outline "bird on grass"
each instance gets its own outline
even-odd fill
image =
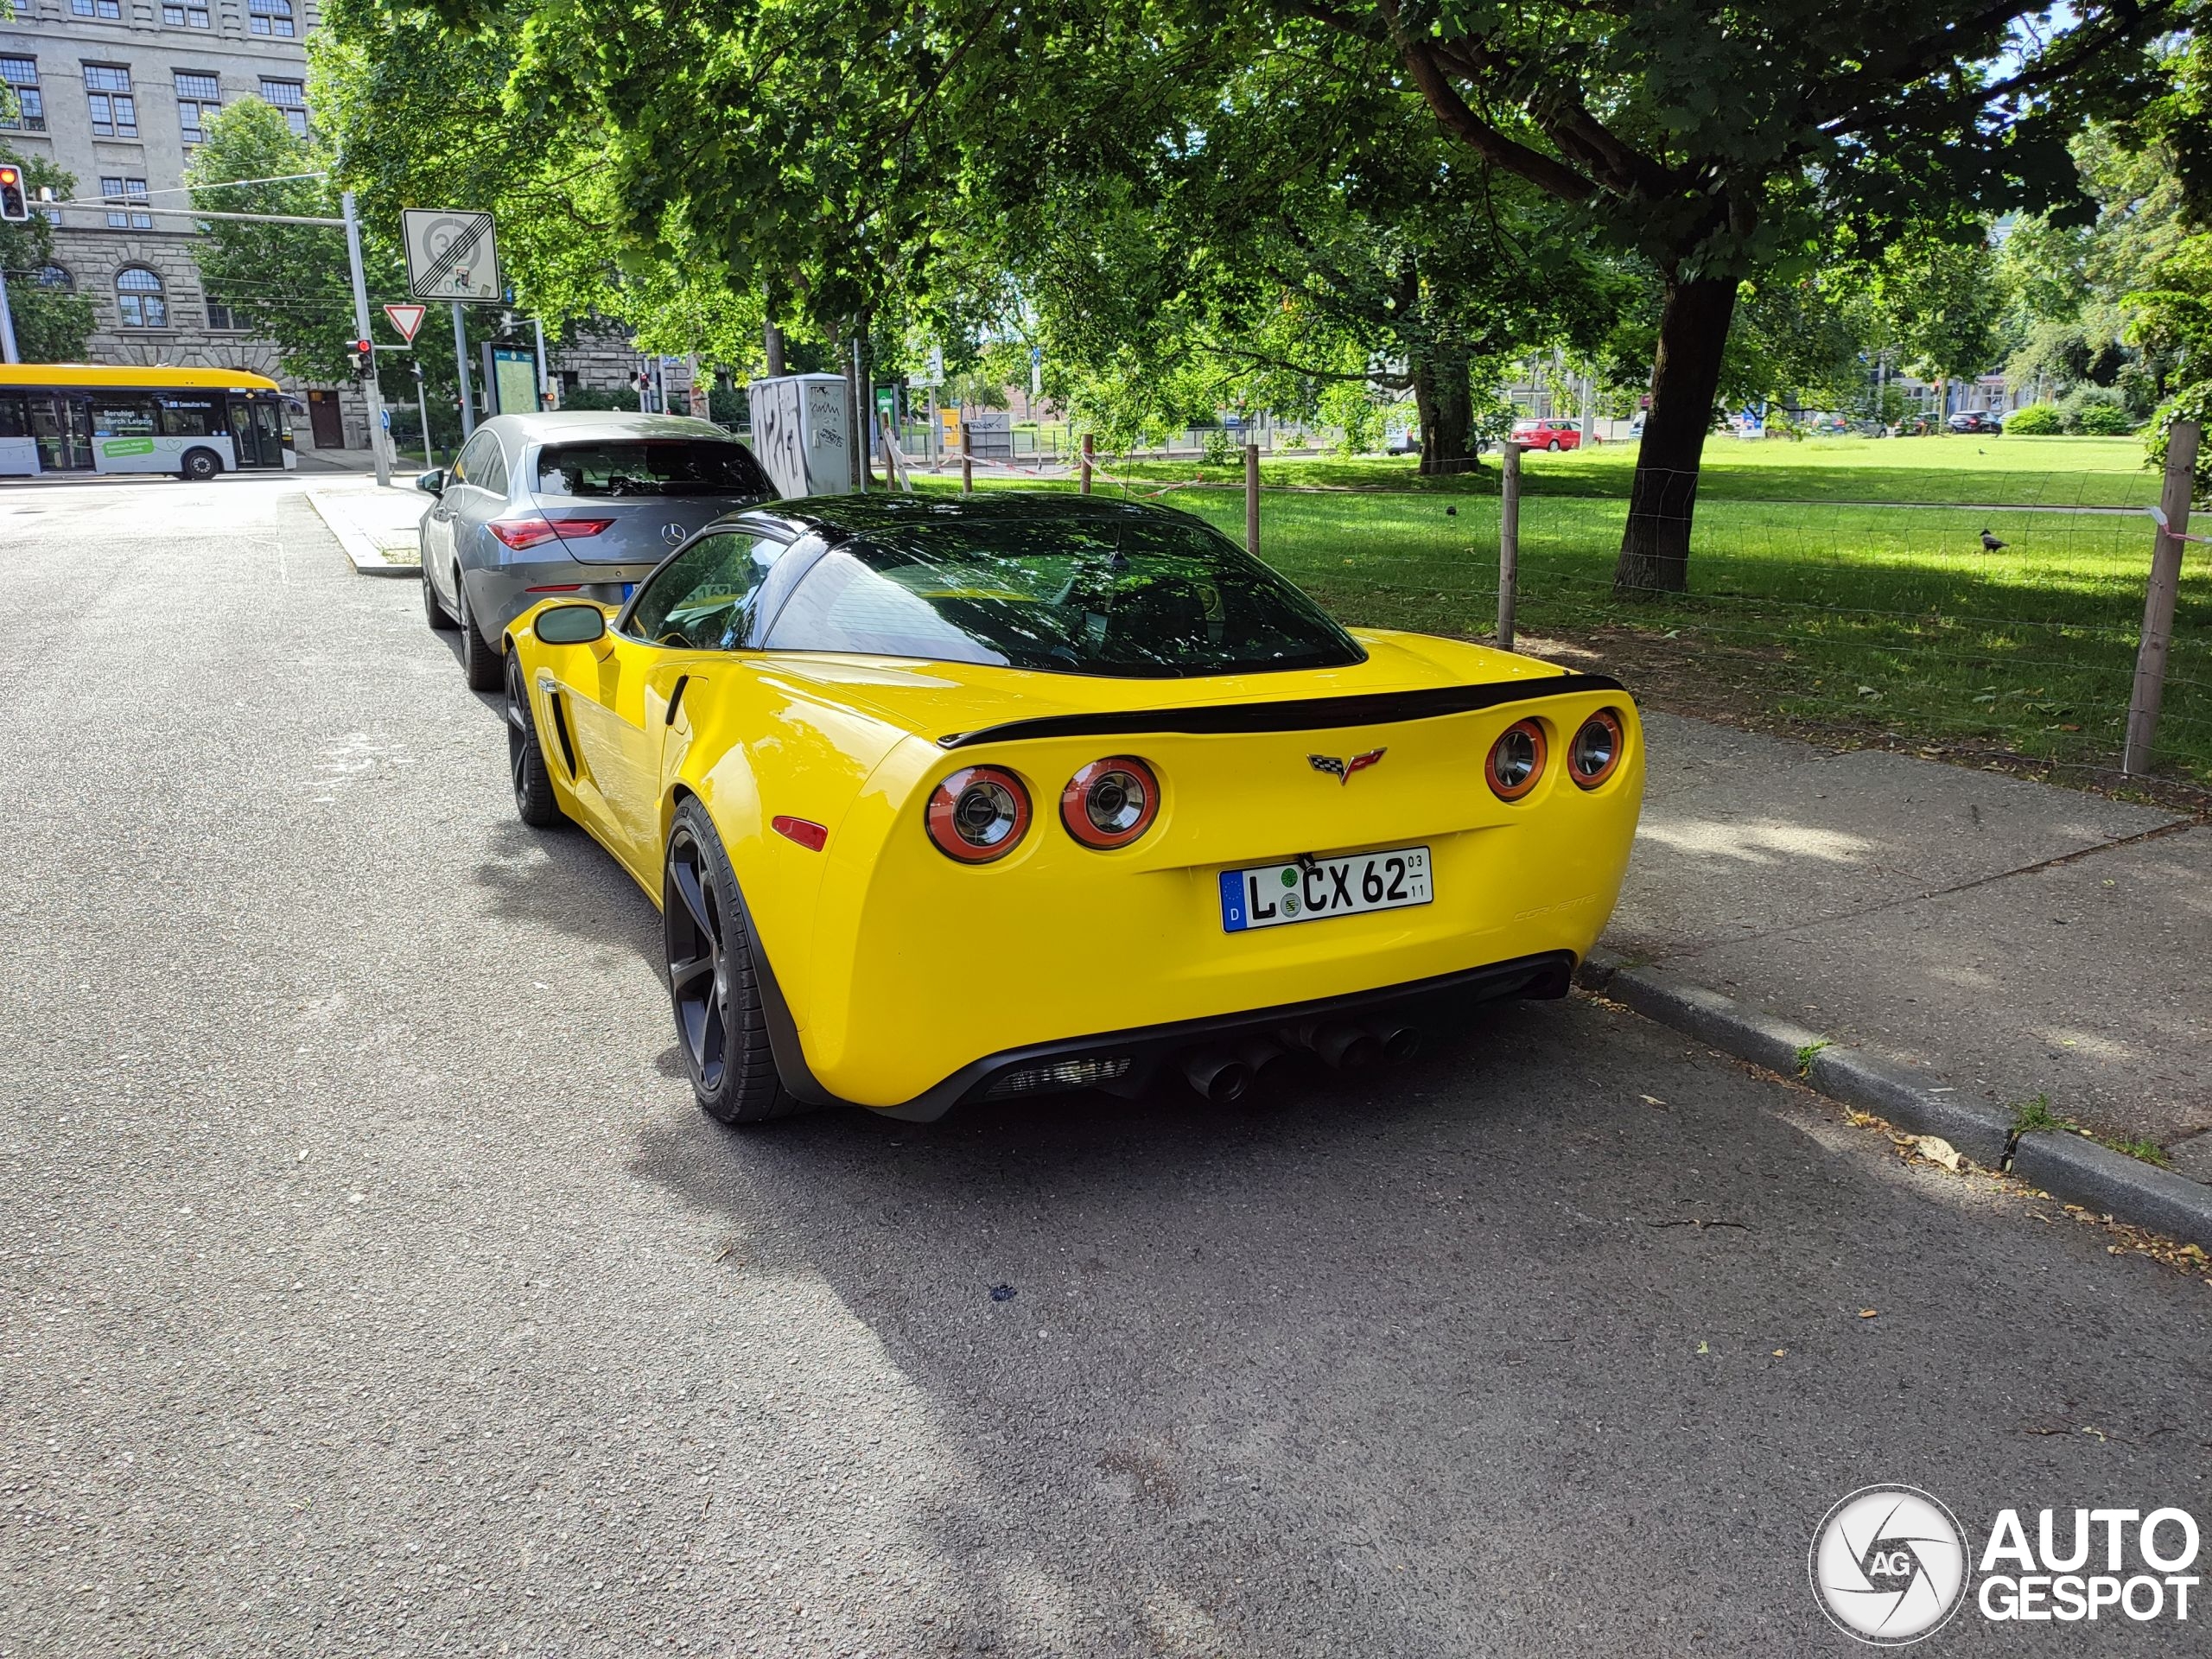
[[[1984,527],[1980,533],[1980,543],[1985,552],[1993,553],[2005,550],[2008,544],[1994,537],[1987,527]]]

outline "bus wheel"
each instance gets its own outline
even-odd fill
[[[204,448],[194,448],[187,453],[182,459],[181,474],[184,479],[193,481],[207,481],[218,476],[223,470],[222,462],[215,454]]]

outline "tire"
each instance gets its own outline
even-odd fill
[[[807,1109],[783,1087],[769,1042],[765,1010],[733,872],[709,815],[696,799],[687,799],[677,809],[664,859],[664,959],[685,1070],[701,1108],[721,1122],[734,1125],[759,1124],[793,1116]]]
[[[505,681],[508,701],[506,714],[511,775],[517,812],[524,823],[536,828],[551,828],[564,823],[565,816],[554,792],[517,655],[510,652],[505,659]]]
[[[196,448],[187,452],[182,458],[180,472],[181,477],[188,481],[202,482],[210,480],[220,474],[224,469],[220,458],[210,450]]]
[[[461,660],[466,683],[472,690],[485,692],[502,690],[505,684],[505,666],[502,653],[486,642],[468,608],[464,582],[457,566],[454,575],[458,608],[455,620],[461,635]]]
[[[1560,451],[1562,446],[1558,439],[1554,438],[1548,443],[1546,447],[1548,452],[1556,454]]]
[[[439,597],[430,577],[428,566],[425,563],[422,568],[421,586],[428,625],[433,631],[442,632],[451,632],[456,625]]]

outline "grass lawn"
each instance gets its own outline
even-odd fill
[[[2033,505],[2142,506],[2157,500],[2157,477],[2145,467],[2142,441],[2133,438],[1952,436],[1880,440],[1852,438],[1745,441],[1717,434],[1707,441],[1700,469],[1698,499],[1854,501]],[[1496,494],[1499,464],[1493,453],[1475,474],[1431,479],[1419,477],[1414,457],[1376,457],[1262,460],[1264,486]],[[1563,454],[1531,454],[1522,459],[1526,493],[1626,498],[1638,446],[1619,442]],[[1116,475],[1156,481],[1201,480],[1242,486],[1241,464],[1222,468],[1179,461],[1108,463]]]
[[[1710,445],[1697,510],[1688,597],[1624,602],[1610,588],[1633,450],[1528,458],[1532,488],[1522,506],[1520,628],[1602,664],[1662,705],[1754,719],[1846,741],[1892,739],[1963,755],[2016,755],[2063,769],[2116,766],[2133,669],[2152,526],[2144,515],[2007,511],[2041,505],[2135,505],[2155,495],[2135,440],[1958,438],[1747,442],[1723,437]],[[1265,477],[1338,487],[1268,489],[1262,497],[1262,556],[1351,622],[1481,637],[1495,625],[1498,502],[1456,480],[1406,491],[1403,461],[1274,462]],[[2179,782],[2212,787],[2212,548],[2189,548],[2160,730],[2160,760]],[[1244,505],[1239,490],[1188,488],[1150,498],[1198,514],[1241,541]],[[1847,505],[1886,495],[1899,502],[1996,502],[1938,508]],[[1980,550],[1984,525],[2009,545],[1995,556]],[[1145,470],[1186,476],[1198,469],[1178,463]]]

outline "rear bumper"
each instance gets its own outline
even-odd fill
[[[1005,1051],[973,1062],[903,1105],[868,1109],[905,1121],[933,1122],[957,1104],[994,1097],[1015,1098],[1084,1086],[1076,1082],[1010,1091],[1001,1086],[1016,1075],[1061,1065],[1128,1063],[1103,1086],[1119,1093],[1136,1093],[1190,1050],[1274,1035],[1308,1022],[1336,1020],[1357,1022],[1384,1016],[1413,1024],[1440,1020],[1487,1002],[1510,998],[1552,999],[1566,995],[1576,963],[1573,952],[1558,950],[1394,986],[1121,1032],[1100,1033]],[[818,1104],[843,1104],[815,1081],[793,1043],[773,1043],[785,1088],[796,1096]]]
[[[470,612],[481,624],[486,639],[495,642],[516,617],[547,599],[566,597],[615,606],[623,601],[625,585],[641,582],[655,567],[652,563],[632,565],[586,564],[565,557],[463,569],[462,580],[467,583]],[[531,592],[532,588],[575,589],[571,592]]]

